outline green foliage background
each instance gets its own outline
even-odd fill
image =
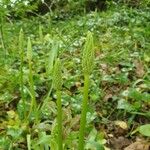
[[[56,0],[50,1],[52,5],[49,6],[46,14],[41,12],[41,8],[42,1],[30,1],[26,6],[23,0],[16,1],[12,6],[9,0],[0,1],[0,99],[0,149],[27,149],[27,146],[37,150],[47,148],[57,149],[57,129],[56,118],[57,112],[56,99],[56,95],[52,85],[52,78],[53,65],[57,56],[61,59],[63,75],[62,95],[63,117],[63,124],[64,148],[77,149],[78,141],[78,130],[81,108],[83,85],[83,78],[81,60],[82,58],[81,53],[85,41],[86,33],[89,31],[93,33],[94,39],[94,47],[96,54],[94,62],[94,68],[90,77],[91,83],[89,89],[89,101],[87,111],[86,143],[85,148],[90,150],[93,146],[103,150],[108,138],[107,134],[115,135],[116,127],[114,122],[117,120],[122,120],[127,123],[129,129],[125,136],[133,142],[136,137],[149,136],[149,133],[144,134],[143,130],[149,131],[150,111],[149,113],[150,101],[150,24],[149,20],[150,16],[150,4],[149,0],[134,1],[128,0],[106,0],[107,9],[97,9],[96,0]],[[29,36],[32,42],[32,60],[30,61],[31,67],[29,72],[27,56],[27,40]],[[28,116],[26,115],[30,110],[33,94],[37,102],[37,113],[33,112]],[[24,49],[20,53],[19,42],[19,33],[21,28],[24,33]],[[95,10],[90,12],[88,2],[95,4]],[[33,84],[29,79],[29,75],[32,71]],[[20,76],[22,76],[22,85],[20,89]],[[24,120],[25,115],[29,119]],[[36,122],[35,121],[36,116],[38,116]],[[23,109],[25,104],[26,110]],[[30,87],[32,85],[32,92]]]

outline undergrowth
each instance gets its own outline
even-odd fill
[[[102,149],[108,147],[112,148],[113,144],[108,143],[110,134],[117,138],[119,136],[125,136],[133,142],[137,136],[148,140],[149,135],[142,130],[149,128],[141,125],[147,125],[150,121],[150,114],[149,110],[150,104],[150,40],[150,21],[149,23],[150,13],[149,8],[134,9],[126,7],[115,7],[103,12],[92,12],[63,19],[59,19],[59,16],[52,16],[46,15],[39,18],[36,17],[9,22],[4,22],[3,29],[3,37],[1,37],[0,50],[0,140],[0,148],[5,150],[10,149],[43,149],[48,150],[50,146],[52,150],[58,149],[58,136],[64,142],[59,141],[59,147],[66,149],[77,150],[79,139],[83,141],[84,135],[85,149]],[[85,44],[86,34],[89,30],[93,35],[94,41],[95,59],[90,63],[94,63],[94,69],[89,72],[87,77],[82,70],[82,50]],[[90,79],[90,86],[88,86],[88,94],[85,99],[88,99],[88,105],[85,106],[87,110],[84,116],[84,121],[86,115],[86,126],[83,127],[85,131],[81,138],[79,138],[79,125],[82,106],[84,86],[87,86],[84,82],[84,78],[88,78],[85,82]],[[61,61],[62,69],[62,83],[61,92],[53,83],[53,67],[58,56]],[[121,121],[128,126],[123,132],[119,133],[118,120]],[[58,131],[58,122],[61,130]],[[59,107],[59,113],[56,112]]]

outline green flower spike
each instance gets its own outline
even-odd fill
[[[94,63],[94,50],[93,37],[91,32],[88,32],[85,44],[83,51],[82,65],[83,69],[84,77],[84,82],[83,97],[82,106],[81,119],[80,123],[79,138],[79,143],[78,150],[84,150],[84,139],[86,124],[86,116],[88,109],[87,111],[88,105],[88,95],[90,80],[89,76],[92,71]]]
[[[58,140],[57,138],[58,142],[58,150],[63,150],[63,143],[62,136],[63,138],[62,127],[62,109],[61,96],[62,80],[61,65],[61,63],[59,59],[57,59],[54,66],[53,75],[53,84],[55,91],[56,89],[57,103],[57,117],[58,133],[58,138],[57,136]]]
[[[53,75],[53,85],[56,91],[57,90],[61,90],[62,86],[62,78],[61,67],[61,63],[59,59],[57,59],[54,66]]]
[[[92,72],[94,61],[94,50],[93,37],[91,32],[88,32],[85,44],[83,51],[82,65],[84,74],[90,74]]]

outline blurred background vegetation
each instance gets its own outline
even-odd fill
[[[74,15],[78,12],[79,13],[84,12],[95,11],[93,10],[103,11],[110,7],[112,5],[124,5],[132,8],[136,8],[149,7],[150,5],[150,1],[148,0],[1,0],[0,3],[0,12],[1,16],[7,15],[7,17],[14,18],[30,17],[31,16],[41,15],[54,12],[59,14],[64,13],[68,13]]]

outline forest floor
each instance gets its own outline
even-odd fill
[[[118,150],[149,150],[150,144],[149,138],[150,136],[150,47],[150,13],[149,9],[132,9],[124,7],[115,7],[103,12],[93,12],[85,14],[68,16],[62,15],[54,16],[51,18],[47,15],[39,17],[35,17],[28,19],[26,18],[5,23],[3,27],[3,40],[5,47],[0,44],[0,149],[4,150],[13,149],[17,150],[22,149],[27,149],[27,143],[31,136],[31,144],[33,149],[39,150],[41,145],[51,141],[51,145],[55,145],[56,116],[57,112],[56,105],[56,96],[54,90],[51,90],[51,75],[48,71],[49,69],[50,59],[52,59],[52,52],[56,51],[61,59],[63,66],[63,84],[62,95],[64,136],[65,149],[77,150],[77,140],[82,98],[83,78],[81,62],[82,54],[82,50],[87,31],[92,31],[94,38],[94,43],[96,52],[94,61],[95,65],[91,77],[91,81],[89,93],[89,104],[87,118],[86,143],[86,149],[95,149],[100,150],[99,145],[103,145],[105,149]],[[34,115],[29,117],[29,121],[23,119],[23,107],[22,98],[20,92],[20,52],[18,46],[18,42],[19,32],[22,27],[25,36],[23,68],[23,84],[24,97],[26,100],[27,113],[30,105],[31,96],[28,78],[29,74],[28,61],[26,55],[27,36],[31,38],[33,51],[32,58],[32,69],[37,102],[39,105],[39,115],[37,124],[34,123]],[[56,48],[58,43],[60,48]]]

